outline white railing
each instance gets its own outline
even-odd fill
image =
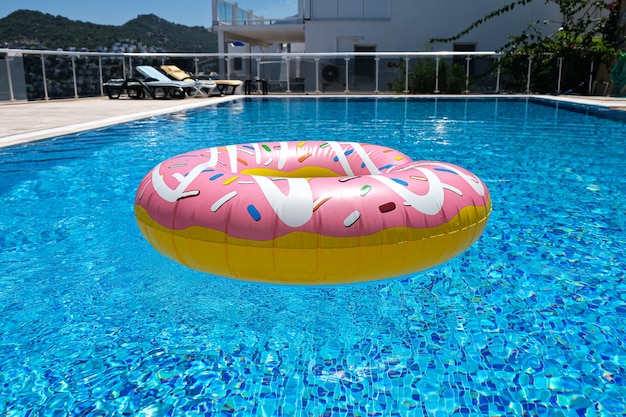
[[[238,2],[234,2],[223,0],[218,0],[213,2],[213,16],[217,16],[212,25],[241,25],[245,26],[252,25],[268,25],[294,23],[302,23],[302,19],[295,16],[285,16],[281,17],[277,16],[269,17],[257,15],[252,9],[245,9],[241,7]],[[294,10],[294,14],[297,14],[297,10]]]
[[[500,65],[501,54],[494,52],[391,52],[301,53],[239,53],[235,54],[197,53],[108,53],[90,52],[0,49],[0,101],[48,100],[55,98],[74,98],[104,95],[104,82],[116,78],[134,78],[133,68],[138,65],[158,65],[173,62],[196,75],[210,75],[214,78],[250,80],[262,92],[261,83],[272,93],[300,93],[313,94],[336,93],[401,94],[491,93],[512,92],[531,93],[531,73],[533,61],[528,57],[526,79],[510,80],[503,76]],[[555,93],[561,93],[563,59],[560,58],[554,71]],[[593,63],[589,72],[587,93],[592,93]]]

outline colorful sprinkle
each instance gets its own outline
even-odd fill
[[[238,176],[233,176],[223,181],[223,185],[228,185],[235,181],[240,177]]]
[[[328,144],[330,143],[326,142],[322,144],[321,143],[320,148],[328,147],[330,145]]]
[[[297,146],[300,147],[304,146],[306,143],[306,141],[301,141],[303,142],[299,142]]]
[[[256,154],[252,151],[250,151],[246,149],[240,148],[242,149],[237,149],[237,151],[243,152],[253,156]]]
[[[380,171],[390,168],[394,167],[394,165],[390,164],[388,165],[386,165],[382,167],[378,168],[379,170]]]
[[[344,154],[346,156],[348,156],[354,152],[354,149],[350,149],[352,150],[345,151]],[[333,159],[334,162],[338,162],[339,160],[339,159],[336,155]]]
[[[267,152],[271,152],[271,148],[268,146],[264,144],[262,145],[261,145],[263,149],[267,151]]]
[[[341,182],[345,182],[358,178],[360,178],[360,176],[352,176],[348,177],[343,177],[338,180]]]
[[[243,165],[246,166],[249,164],[244,160],[238,157],[237,160],[239,162]]]
[[[404,159],[404,157],[402,156],[397,156],[396,155],[395,160],[399,161]]]
[[[382,213],[386,213],[392,211],[396,209],[396,204],[393,202],[389,202],[379,206],[379,211]]]
[[[259,221],[261,219],[261,215],[254,205],[249,205],[247,208],[247,210],[249,214],[255,221]]]
[[[210,181],[213,181],[219,178],[224,175],[223,173],[219,173],[215,175],[214,175],[208,179],[212,180]]]
[[[360,190],[360,196],[364,196],[370,192],[372,187],[368,185],[364,185]]]
[[[179,164],[174,164],[167,167],[169,168],[173,168],[182,167],[188,165],[185,163],[177,163]]]
[[[344,221],[344,225],[345,227],[349,227],[353,225],[360,217],[360,211],[356,210],[346,217]]]
[[[427,181],[429,180],[425,177],[421,176],[410,175],[410,178],[417,180],[423,181]]]
[[[437,171],[450,173],[454,174],[458,174],[454,171],[446,168],[435,167],[434,170]]]
[[[301,156],[298,158],[298,162],[300,162],[301,163],[312,155],[313,154],[309,153],[308,154]]]
[[[146,183],[145,185],[142,189],[139,196],[139,200],[141,200],[145,191],[145,190],[152,182],[152,180],[150,178]]]
[[[233,198],[237,195],[237,191],[233,191],[225,195],[216,201],[210,208],[212,212],[216,212],[220,207]]]
[[[391,179],[397,183],[405,186],[408,186],[408,182],[405,181],[400,179],[394,178],[392,177]]]
[[[255,149],[253,146],[249,145],[244,145],[241,147],[253,150]]]
[[[332,197],[321,197],[315,201],[314,202],[313,212],[317,211],[321,205],[328,201]]]
[[[264,165],[266,166],[270,165],[273,161],[273,159],[271,158],[265,162]]]

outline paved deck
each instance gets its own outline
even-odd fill
[[[9,103],[0,104],[0,148],[41,139],[63,135],[168,113],[176,112],[240,98],[241,96],[218,97],[177,100],[136,100],[128,99],[110,100],[106,98],[88,98],[76,100],[57,100],[41,102]],[[597,105],[615,109],[626,110],[626,98],[561,96],[546,96],[555,100]]]
[[[41,139],[83,131],[145,118],[161,114],[171,113],[231,100],[240,96],[217,97],[177,100],[139,100],[127,99],[111,100],[107,98],[88,98],[76,100],[58,100],[31,102],[10,103],[0,104],[0,148]]]

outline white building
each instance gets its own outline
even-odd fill
[[[429,39],[450,37],[460,32],[478,19],[503,6],[510,4],[512,0],[470,1],[466,0],[266,0],[262,2],[253,0],[241,0],[237,2],[222,0],[213,0],[213,20],[212,31],[218,35],[219,52],[281,52],[285,51],[313,53],[344,52],[445,51],[494,51],[506,44],[508,36],[519,34],[531,23],[542,22],[539,26],[547,34],[555,32],[559,28],[560,13],[554,3],[546,4],[540,0],[524,6],[518,6],[511,11],[487,22],[456,41],[442,44],[430,43]],[[236,76],[265,75],[268,70],[256,75],[255,62],[243,59],[230,68],[230,75]],[[298,70],[298,66],[291,65],[289,77],[294,78],[294,69]],[[300,70],[300,76],[310,74],[311,70]],[[283,67],[280,71],[282,80],[286,77]]]

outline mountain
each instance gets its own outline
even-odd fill
[[[92,51],[104,48],[109,51],[118,42],[141,44],[160,51],[173,52],[202,52],[206,53],[217,52],[217,36],[201,26],[190,27],[169,22],[154,15],[141,15],[121,26],[103,25],[71,20],[61,16],[55,16],[36,11],[18,10],[0,20],[0,47],[28,49],[86,49]]]

